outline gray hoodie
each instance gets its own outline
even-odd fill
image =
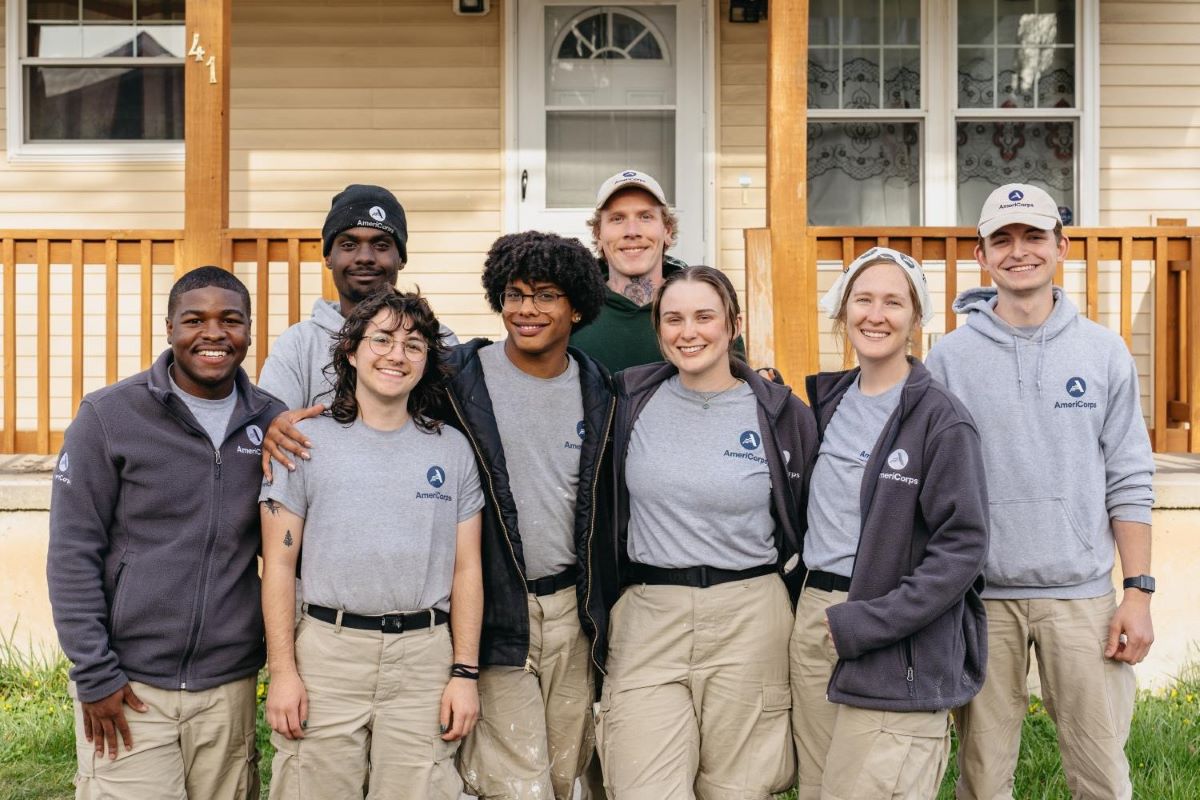
[[[1115,547],[1110,519],[1150,523],[1154,464],[1141,408],[1136,364],[1120,336],[1079,315],[1077,307],[1055,286],[1053,310],[1041,328],[1029,334],[1015,328],[995,315],[996,290],[990,287],[967,290],[955,300],[954,311],[967,314],[966,325],[945,336],[931,351],[926,362],[931,373],[961,399],[973,415],[982,438],[990,504],[991,538],[987,561],[985,598],[1091,598],[1110,592]]]
[[[263,363],[257,385],[283,401],[289,409],[301,409],[323,401],[327,406],[332,399],[332,374],[326,375],[323,370],[331,363],[331,350],[334,335],[340,331],[345,321],[338,302],[320,298],[314,302],[311,317],[291,326],[282,333],[271,348],[269,358]],[[443,342],[447,347],[459,344],[456,335],[443,324],[440,329]]]

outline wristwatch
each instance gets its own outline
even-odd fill
[[[1156,583],[1154,577],[1147,575],[1139,575],[1134,577],[1124,578],[1123,585],[1123,589],[1137,589],[1148,594],[1154,594],[1156,587]]]

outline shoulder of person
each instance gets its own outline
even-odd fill
[[[143,394],[149,397],[149,370],[145,370],[126,378],[93,391],[85,395],[82,401],[89,403],[98,415],[104,415],[110,412],[128,414],[130,402],[140,400]]]

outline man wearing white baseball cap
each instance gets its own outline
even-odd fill
[[[1144,659],[1154,639],[1149,604],[1155,585],[1150,570],[1153,459],[1141,410],[1136,364],[1120,336],[1085,318],[1052,278],[1069,250],[1055,202],[1040,187],[1010,183],[995,190],[983,205],[975,256],[994,284],[960,293],[953,308],[967,320],[930,350],[928,370],[966,404],[980,429],[988,481],[991,533],[984,597],[988,620],[988,677],[981,692],[955,715],[960,738],[958,798],[1011,798],[1027,696],[1026,686],[1031,644],[1036,650],[1044,703],[1057,725],[1063,768],[1073,798],[1130,798],[1132,793],[1124,747],[1133,711],[1135,683],[1131,665]],[[1125,590],[1118,604],[1110,583],[1115,553],[1120,555]]]

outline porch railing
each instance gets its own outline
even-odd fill
[[[0,231],[0,344],[4,367],[0,452],[52,453],[61,445],[62,432],[85,393],[146,367],[165,345],[162,326],[168,290],[179,268],[182,231],[31,231]],[[1144,228],[1067,229],[1072,242],[1067,266],[1058,276],[1086,315],[1118,331],[1144,365],[1143,390],[1148,393],[1147,414],[1156,451],[1200,451],[1200,278],[1200,228],[1164,225]],[[249,285],[254,305],[254,344],[245,366],[255,376],[277,333],[305,316],[314,298],[335,294],[327,270],[312,267],[322,263],[319,232],[312,230],[227,230],[221,260]],[[822,291],[839,269],[872,245],[883,244],[914,254],[926,264],[939,304],[938,318],[915,348],[922,354],[928,342],[956,325],[950,306],[957,289],[986,282],[973,258],[974,232],[966,228],[809,228],[811,263]],[[771,362],[771,333],[760,321],[772,319],[769,240],[761,230],[747,230],[748,345],[755,361]],[[843,363],[835,341],[822,332],[823,367]]]
[[[1138,360],[1154,450],[1161,452],[1200,452],[1200,265],[1200,228],[1163,223],[1149,228],[1067,228],[1070,244],[1066,266],[1060,266],[1055,282],[1064,287],[1087,317],[1118,331]],[[957,291],[990,282],[973,257],[977,236],[972,228],[868,228],[810,227],[807,252],[821,293],[832,283],[838,271],[872,246],[888,246],[910,254],[924,263],[938,307],[937,317],[913,348],[921,356],[929,342],[954,329],[958,321],[951,307]],[[773,363],[772,326],[754,323],[772,318],[770,232],[762,228],[745,231],[748,305],[748,345],[754,361]],[[834,341],[827,322],[822,320],[820,362],[809,368],[830,368],[845,363],[849,349]],[[808,313],[815,313],[815,296]]]

